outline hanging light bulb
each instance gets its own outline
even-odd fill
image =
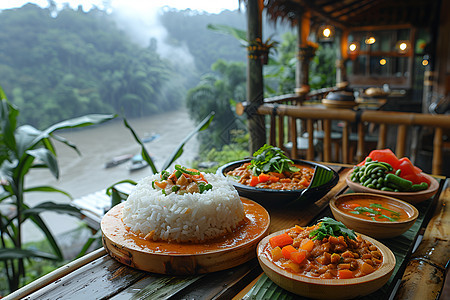
[[[375,43],[376,41],[375,37],[371,36],[369,38],[365,39],[365,44],[371,45]]]
[[[404,54],[408,52],[409,52],[410,48],[410,42],[408,41],[398,41],[396,44],[396,48],[399,53]]]
[[[382,59],[381,58],[379,62],[380,64],[380,65],[384,66],[385,64],[386,66],[387,60],[383,58]]]
[[[328,41],[332,41],[334,38],[334,34],[335,30],[333,26],[327,25],[323,25],[319,27],[318,32],[318,37],[319,41],[327,42]]]

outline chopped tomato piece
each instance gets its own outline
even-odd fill
[[[338,271],[338,275],[339,279],[347,279],[355,277],[353,276],[353,272],[350,270],[346,269],[342,269]]]
[[[271,176],[267,174],[263,173],[262,173],[258,176],[259,182],[264,183],[262,182],[266,182],[269,181]]]
[[[252,178],[250,182],[250,186],[254,187],[255,186],[259,183],[259,180],[257,176],[252,176]]]
[[[284,233],[279,235],[271,237],[269,240],[270,245],[271,243],[272,248],[279,247],[281,247],[292,244],[293,243],[293,239],[286,233]]]

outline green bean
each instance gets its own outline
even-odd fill
[[[412,182],[396,175],[391,173],[388,173],[385,178],[388,183],[391,183],[397,186],[397,188],[401,191],[410,191],[412,188]]]
[[[382,187],[381,190],[384,191],[388,191],[393,192],[394,190],[394,189],[387,187]]]
[[[419,184],[413,184],[411,188],[412,191],[419,191],[424,190],[428,188],[428,183],[424,182],[423,182]]]

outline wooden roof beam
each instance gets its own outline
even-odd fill
[[[340,13],[336,15],[332,15],[332,17],[338,19],[346,15],[354,13],[359,13],[366,10],[370,8],[375,4],[376,4],[377,0],[367,0],[363,1],[359,1],[350,6],[345,9],[340,11]]]

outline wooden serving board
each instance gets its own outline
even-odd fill
[[[148,241],[126,229],[122,219],[122,213],[123,203],[112,208],[102,219],[101,226],[104,248],[112,257],[122,263],[131,267],[145,271],[162,274],[180,275],[199,274],[219,271],[237,266],[248,261],[256,256],[257,243],[269,233],[270,218],[268,212],[260,205],[255,202],[241,197],[247,219],[246,223],[229,235],[199,244],[187,243],[160,242]]]

